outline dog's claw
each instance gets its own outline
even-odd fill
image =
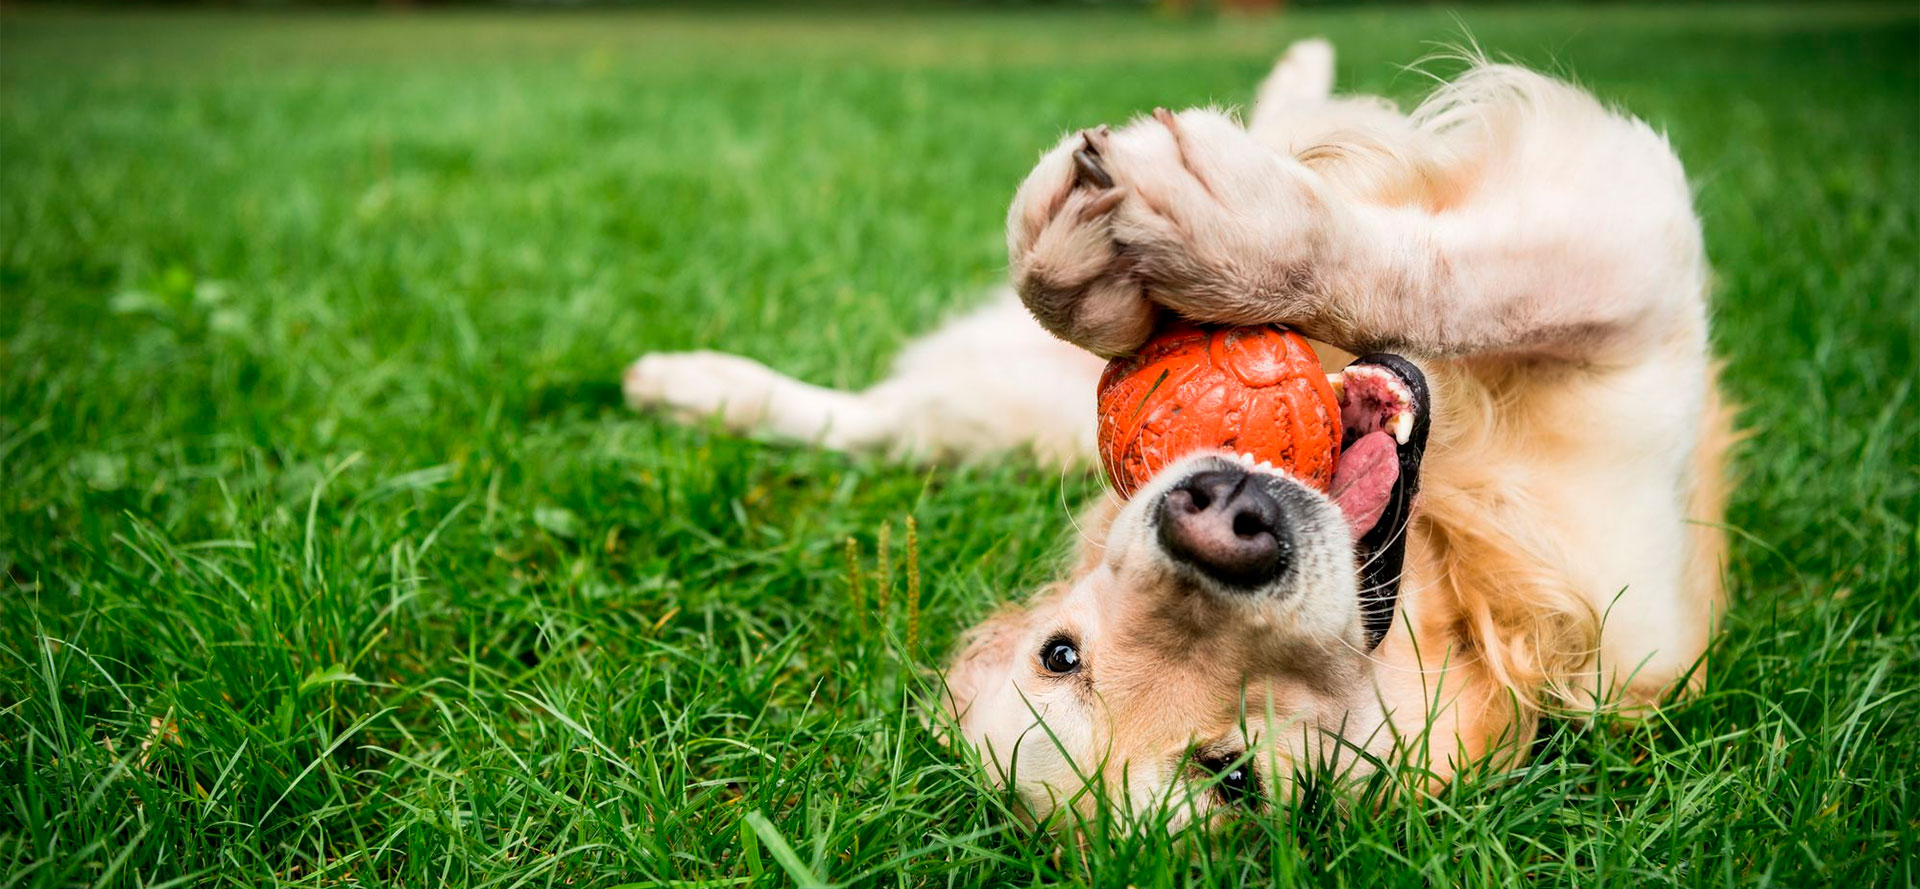
[[[1073,158],[1077,173],[1076,184],[1090,184],[1102,190],[1114,188],[1114,181],[1099,163],[1090,139],[1084,147],[1073,152]]]
[[[1106,152],[1112,129],[1107,125],[1103,124],[1096,127],[1082,131],[1083,143],[1090,152],[1096,156]]]
[[[1094,195],[1081,209],[1080,214],[1082,219],[1089,220],[1097,218],[1111,211],[1125,196],[1125,190],[1117,187],[1107,189]]]
[[[1105,125],[1081,131],[1081,145],[1073,154],[1076,171],[1075,185],[1091,185],[1102,190],[1111,190],[1114,186],[1113,179],[1100,163],[1099,157],[1105,150],[1111,130]]]

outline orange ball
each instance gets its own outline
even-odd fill
[[[1136,354],[1111,361],[1102,376],[1098,396],[1098,446],[1107,475],[1122,496],[1130,496],[1162,468],[1195,451],[1211,448],[1252,455],[1323,491],[1331,483],[1342,433],[1339,402],[1311,346],[1297,333],[1271,325],[1207,329],[1180,321],[1157,332]]]

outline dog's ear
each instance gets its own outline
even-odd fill
[[[1050,603],[1098,567],[1104,557],[1110,528],[1126,503],[1111,492],[1090,504],[1075,518],[1070,569],[1066,578],[1042,588],[1026,605],[1008,605],[962,636],[946,671],[944,703],[949,715],[963,731],[981,715],[969,712],[984,691],[1006,680],[1017,659],[1027,654],[1019,648],[1036,613],[1048,611]]]
[[[943,703],[953,721],[964,730],[974,703],[990,685],[1005,678],[1031,612],[1027,606],[1008,606],[968,631],[961,637],[945,676],[945,693]]]
[[[1024,707],[1009,712],[1007,689],[1015,672],[1031,654],[1024,645],[1031,637],[1034,621],[1053,611],[1052,601],[1069,588],[1058,581],[1043,588],[1029,603],[1006,606],[962,635],[944,672],[941,703],[951,726],[967,737],[977,738],[1002,721],[1025,719]],[[1003,775],[1008,764],[998,763]],[[948,743],[958,738],[942,738]]]

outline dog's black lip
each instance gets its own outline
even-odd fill
[[[1409,390],[1415,415],[1413,426],[1407,442],[1396,446],[1400,472],[1380,520],[1355,543],[1355,555],[1360,567],[1359,585],[1362,620],[1370,650],[1386,637],[1396,611],[1408,528],[1419,485],[1420,469],[1431,426],[1431,395],[1424,373],[1409,360],[1390,353],[1372,353],[1357,359],[1348,366],[1377,366],[1393,374]]]

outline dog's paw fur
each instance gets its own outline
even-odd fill
[[[1057,335],[1105,356],[1131,352],[1151,333],[1157,303],[1195,320],[1225,323],[1264,323],[1304,313],[1312,290],[1303,283],[1330,223],[1309,169],[1261,144],[1223,113],[1198,108],[1176,114],[1162,110],[1117,131],[1100,128],[1073,134],[1046,155],[1021,187],[1009,217],[1009,248],[1017,287],[1036,319]]]
[[[728,427],[738,429],[751,428],[765,419],[774,390],[774,372],[749,358],[712,351],[646,354],[626,368],[621,385],[626,403],[636,410],[658,410],[686,423],[716,416]]]

